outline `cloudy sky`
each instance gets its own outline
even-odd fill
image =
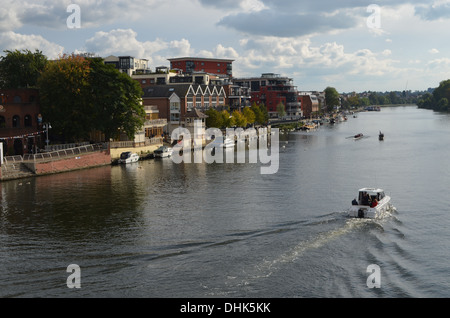
[[[311,1],[295,0],[64,0],[22,1],[0,0],[0,50],[27,49],[39,49],[51,59],[63,53],[92,52],[103,57],[110,55],[129,55],[150,60],[150,67],[169,66],[168,58],[186,56],[228,58],[233,59],[233,73],[235,77],[256,76],[270,72],[293,78],[299,90],[322,90],[331,85],[341,92],[361,91],[422,90],[438,86],[440,81],[450,78],[450,0],[383,0],[355,1],[317,0]],[[77,10],[69,10],[72,3],[79,7],[80,19],[76,20]]]

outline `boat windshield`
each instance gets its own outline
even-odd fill
[[[121,154],[120,159],[126,159],[130,157],[131,156],[131,152],[125,152]]]

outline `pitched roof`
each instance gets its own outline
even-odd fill
[[[189,89],[192,85],[193,84],[178,84],[174,85],[155,85],[147,87],[143,89],[144,94],[143,96],[144,98],[169,97],[174,93],[176,93],[179,97],[183,97],[186,96]]]
[[[195,108],[194,107],[191,111],[186,113],[183,117],[186,118],[208,118],[208,116],[197,109]]]
[[[210,85],[210,86],[205,85],[193,84],[188,84],[162,85],[155,85],[147,87],[143,89],[143,98],[153,98],[164,97],[168,98],[174,93],[181,98],[188,95],[190,88],[194,95],[203,95],[208,88],[210,92],[214,96],[214,89],[218,95],[225,95],[225,92],[223,86]]]

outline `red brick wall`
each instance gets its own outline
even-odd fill
[[[36,89],[5,89],[0,91],[0,104],[4,107],[0,114],[4,119],[5,122],[4,127],[0,127],[0,138],[5,138],[7,145],[5,145],[4,154],[10,155],[26,153],[28,152],[28,138],[27,136],[42,130],[37,121],[40,112],[39,99],[39,91]],[[22,144],[21,151],[18,153],[9,153],[10,149],[14,146],[14,139],[11,138],[17,136],[24,136],[21,138]],[[31,126],[25,127],[25,116],[31,116]],[[42,135],[37,135],[30,138],[33,138],[33,144],[38,144]],[[13,116],[18,116],[17,127],[13,127]]]
[[[157,106],[159,113],[159,118],[164,119],[168,119],[169,121],[170,113],[170,108],[169,99],[166,97],[163,97],[159,98],[143,98],[143,105],[146,106]]]
[[[41,163],[36,163],[35,167],[36,169],[36,174],[43,174],[61,172],[80,169],[111,164],[111,157],[109,151],[104,151],[95,153],[80,155],[80,156],[63,159],[56,161]]]
[[[193,61],[195,66],[194,67],[194,71],[202,72],[201,71],[208,73],[226,75],[231,76],[232,74],[227,74],[227,64],[232,62],[223,61],[219,60],[215,61],[207,60],[195,60],[188,59],[182,60],[171,61],[171,69],[180,69],[186,72],[186,61]]]

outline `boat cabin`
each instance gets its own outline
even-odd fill
[[[122,152],[120,156],[121,161],[122,160],[125,160],[129,158],[130,158],[132,153],[130,152]]]
[[[382,189],[372,188],[363,188],[359,190],[358,203],[358,205],[365,205],[369,206],[371,202],[375,199],[379,202],[380,201],[385,197],[385,193]]]

